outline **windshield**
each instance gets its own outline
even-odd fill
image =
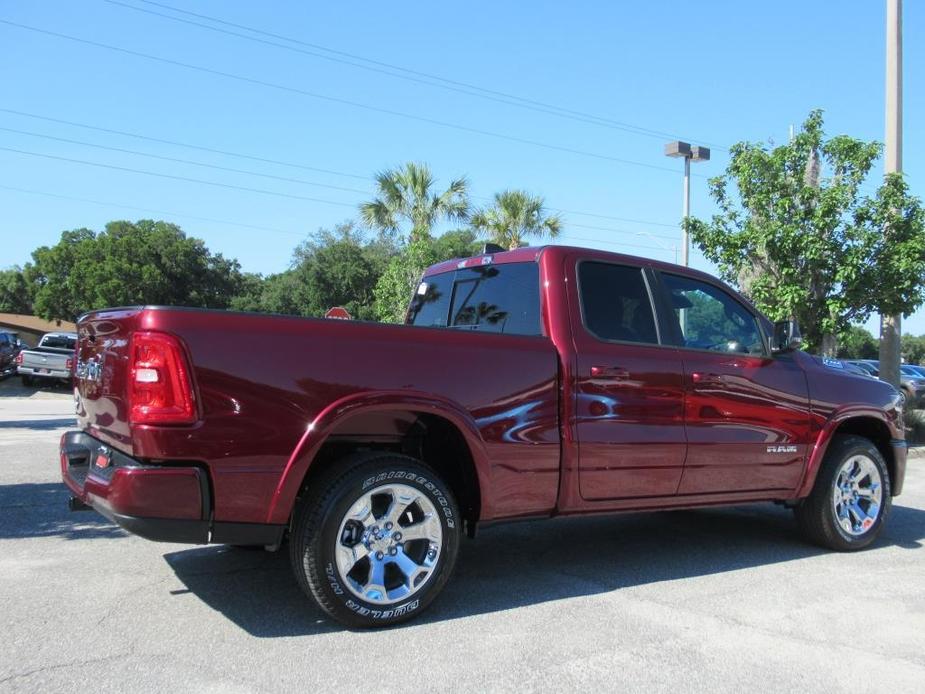
[[[46,335],[41,342],[41,347],[72,350],[75,349],[76,343],[76,338],[74,337],[59,335]]]

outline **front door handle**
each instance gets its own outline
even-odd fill
[[[591,366],[591,378],[606,378],[616,380],[627,380],[630,376],[629,371],[624,368],[616,366]]]
[[[691,375],[692,380],[695,385],[722,385],[724,382],[722,375],[713,373],[693,372]]]

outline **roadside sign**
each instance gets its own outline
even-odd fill
[[[325,318],[332,319],[347,320],[351,320],[352,318],[348,311],[345,308],[337,306],[329,309],[324,315]]]

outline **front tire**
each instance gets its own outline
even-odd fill
[[[821,465],[812,494],[794,509],[801,530],[805,537],[816,544],[839,551],[856,551],[869,546],[880,534],[891,507],[891,488],[887,466],[881,453],[870,440],[857,436],[839,436],[832,441]]]
[[[383,627],[403,622],[423,612],[441,590],[452,572],[458,550],[461,522],[456,502],[448,486],[433,470],[411,457],[385,452],[356,454],[334,464],[334,473],[310,484],[294,516],[289,556],[299,585],[330,617],[350,627]]]

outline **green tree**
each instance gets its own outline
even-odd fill
[[[469,229],[450,230],[433,240],[435,256],[443,260],[471,257],[481,252],[482,246],[477,240],[473,231]]]
[[[869,331],[859,325],[850,326],[838,336],[838,344],[836,356],[841,359],[878,359],[879,342]]]
[[[425,269],[430,265],[454,258],[469,257],[477,253],[479,249],[472,232],[468,230],[457,230],[448,232],[437,238],[424,237],[413,240],[391,259],[375,286],[375,312],[378,319],[385,322],[400,323],[404,321],[410,299]]]
[[[379,279],[375,289],[375,309],[378,319],[383,322],[400,323],[404,321],[411,296],[422,275],[424,269],[438,261],[433,242],[427,238],[418,238],[413,240],[403,248],[401,253],[392,259]]]
[[[383,171],[375,176],[377,195],[373,200],[360,205],[361,220],[370,228],[392,234],[401,232],[404,225],[411,225],[407,237],[409,241],[430,237],[436,224],[443,220],[463,221],[468,218],[469,209],[467,180],[463,177],[452,180],[447,188],[441,192],[435,192],[435,179],[427,165],[408,162],[401,168]]]
[[[236,311],[262,312],[262,304],[262,296],[267,280],[261,275],[257,273],[242,273],[237,294],[229,301],[229,308]]]
[[[902,358],[908,363],[918,365],[925,363],[925,335],[916,336],[904,333],[901,337],[901,348]],[[874,356],[869,358],[876,358],[876,353]]]
[[[386,265],[386,257],[376,245],[367,246],[350,222],[339,226],[332,232],[322,230],[311,240],[298,247],[294,255],[294,263],[301,280],[307,315],[320,315],[333,306],[343,306],[356,318],[365,320],[374,318],[374,288]]]
[[[264,278],[253,275],[243,277],[241,294],[232,300],[232,309],[320,317],[332,306],[344,306],[355,318],[366,320],[375,318],[373,289],[395,250],[387,239],[380,238],[367,242],[357,231],[352,222],[345,222],[330,230],[322,229],[294,249],[290,269]]]
[[[176,225],[161,221],[139,220],[138,222],[112,221],[98,234],[86,228],[63,232],[59,243],[50,247],[42,247],[33,252],[33,263],[26,268],[27,280],[34,286],[34,313],[48,319],[73,319],[83,311],[111,306],[154,304],[226,308],[231,298],[239,293],[241,276],[239,263],[209,251],[202,240],[189,237]]]
[[[562,221],[558,215],[546,215],[543,197],[533,195],[521,190],[507,190],[495,194],[493,205],[476,211],[470,218],[470,224],[478,233],[489,241],[508,249],[516,248],[527,245],[526,240],[531,237],[540,238],[555,238],[561,233]]]
[[[15,266],[6,270],[0,271],[0,312],[30,315],[32,311],[31,287],[27,281],[21,268]]]
[[[738,143],[731,148],[731,161],[723,175],[710,180],[710,193],[720,210],[709,222],[693,218],[686,223],[693,238],[708,259],[717,264],[724,278],[739,286],[772,319],[797,318],[809,347],[834,356],[837,335],[846,331],[851,324],[865,321],[873,311],[909,314],[925,300],[925,221],[919,200],[910,195],[900,175],[887,176],[874,196],[863,196],[859,189],[882,151],[877,142],[865,142],[843,135],[825,138],[821,111],[813,111],[790,144],[771,148],[755,143]]]

